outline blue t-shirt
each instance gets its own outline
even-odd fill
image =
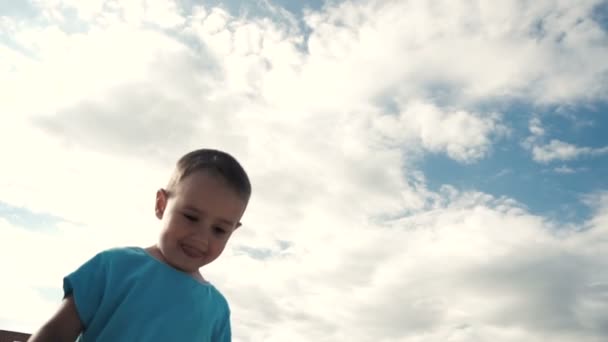
[[[202,283],[191,277],[154,258],[141,248],[130,247],[111,249],[98,254],[64,279],[64,296],[72,295],[84,329],[78,341],[116,342],[125,341],[209,341],[231,341],[230,312],[227,301],[215,287],[208,283]]]

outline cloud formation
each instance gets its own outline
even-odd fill
[[[587,170],[584,168],[572,168],[565,165],[561,165],[563,166],[556,167],[552,170],[555,172],[561,174],[573,174]]]
[[[538,162],[547,163],[556,160],[562,160],[562,161],[575,159],[584,156],[600,156],[608,153],[608,146],[601,148],[580,147],[555,139],[553,139],[547,144],[539,146],[533,146],[532,151],[533,159]]]
[[[387,138],[392,138],[391,142],[396,145],[407,145],[412,143],[416,146],[420,146],[432,152],[443,152],[453,159],[463,162],[473,162],[486,156],[493,142],[493,138],[505,134],[506,128],[500,123],[500,115],[494,113],[488,114],[470,113],[464,110],[456,111],[444,110],[433,104],[425,103],[411,103],[403,106],[399,106],[400,112],[397,116],[389,114],[376,119],[374,123]]]
[[[604,155],[608,153],[608,146],[602,147],[582,147],[556,139],[552,139],[547,143],[545,143],[547,132],[538,116],[534,116],[529,120],[528,129],[531,134],[522,142],[522,146],[531,152],[534,161],[545,164],[555,161],[568,161],[578,159],[584,157],[596,157]],[[573,169],[564,166],[554,169],[559,173],[574,173]]]

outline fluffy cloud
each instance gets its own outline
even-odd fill
[[[499,5],[491,4],[442,1],[431,4],[410,1],[374,2],[355,2],[348,1],[319,13],[315,13],[305,18],[313,31],[308,44],[319,77],[331,69],[336,78],[324,78],[323,86],[318,91],[349,89],[363,96],[379,96],[396,91],[442,99],[458,99],[464,101],[475,101],[481,98],[506,97],[522,98],[535,102],[576,101],[582,99],[601,97],[605,88],[606,66],[601,62],[607,56],[608,50],[599,46],[607,40],[606,33],[591,18],[591,13],[597,1],[579,2],[576,8],[564,0],[556,3],[513,1]]]
[[[500,136],[506,132],[506,128],[501,124],[499,115],[495,113],[483,115],[462,110],[444,110],[432,104],[415,102],[400,106],[401,112],[397,115],[385,115],[376,119],[374,125],[378,126],[381,132],[396,145],[406,145],[415,139],[414,146],[422,145],[425,149],[434,152],[443,152],[455,160],[466,162],[475,161],[485,156],[492,144],[492,136]]]
[[[546,134],[547,133],[541,121],[538,117],[532,117],[529,122],[528,128],[531,135],[522,142],[522,146],[531,152],[533,160],[537,162],[546,164],[555,161],[565,161],[572,160],[584,157],[597,157],[608,153],[608,146],[595,148],[589,147],[582,147],[555,139],[551,139],[548,143],[544,143]],[[564,174],[577,172],[576,170],[563,166],[554,169],[555,172]]]
[[[608,311],[608,303],[600,298],[605,292],[601,269],[606,265],[606,256],[602,251],[606,226],[601,217],[605,216],[606,206],[596,205],[598,212],[581,233],[565,230],[560,234],[550,222],[528,214],[511,201],[472,193],[456,194],[448,206],[393,222],[390,226],[371,230],[355,226],[332,228],[343,233],[341,243],[316,242],[307,253],[284,257],[273,263],[247,261],[245,257],[228,261],[247,266],[245,278],[256,277],[263,279],[262,284],[236,281],[227,290],[237,298],[248,297],[236,306],[237,336],[244,341],[287,339],[297,341],[312,339],[323,341],[349,340],[418,341],[452,340],[457,341],[484,340],[511,341],[523,338],[533,341],[551,340],[564,341],[600,341],[605,333],[602,316]],[[253,310],[252,302],[265,303],[266,311]],[[267,279],[286,279],[277,283]],[[296,263],[297,269],[287,268]],[[269,289],[260,293],[260,287]]]
[[[542,125],[540,118],[536,117],[534,117],[529,120],[529,130],[531,134],[535,137],[540,137],[544,135],[545,134],[545,130]]]
[[[572,168],[565,165],[563,165],[553,169],[554,172],[561,174],[573,174],[588,170],[585,168]]]
[[[532,154],[535,161],[543,163],[547,163],[556,160],[570,160],[584,156],[596,156],[603,155],[608,153],[608,147],[599,148],[581,147],[558,140],[554,139],[547,144],[532,147]]]

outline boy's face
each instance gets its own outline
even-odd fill
[[[162,220],[163,227],[159,240],[158,246],[164,260],[173,267],[191,274],[198,274],[199,268],[214,261],[222,252],[231,234],[238,226],[247,204],[233,189],[229,187],[221,177],[208,172],[199,171],[191,174],[178,183],[169,195],[164,189],[157,192],[156,203],[156,216]]]

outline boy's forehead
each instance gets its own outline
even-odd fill
[[[224,178],[218,175],[213,172],[205,170],[199,170],[201,171],[196,171],[182,178],[177,184],[177,188],[183,191],[199,191],[209,190],[210,188],[223,189],[227,189],[230,187]]]
[[[247,206],[247,202],[220,177],[203,173],[195,175],[190,175],[177,185],[176,190],[176,204],[181,207],[207,214],[218,215],[226,220],[235,224],[239,221]]]
[[[196,171],[179,181],[176,186],[175,189],[176,194],[186,197],[194,199],[203,197],[207,197],[211,194],[219,195],[220,194],[230,195],[230,197],[234,196],[239,199],[240,202],[247,202],[246,200],[242,199],[238,192],[220,175],[213,172],[205,171]]]

